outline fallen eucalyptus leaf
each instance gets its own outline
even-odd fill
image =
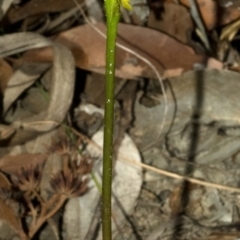
[[[9,239],[9,240],[14,238],[19,239],[26,239],[26,236],[23,230],[20,219],[16,214],[11,206],[7,205],[0,197],[0,230],[1,234],[0,239]]]
[[[0,159],[0,167],[1,171],[8,173],[8,174],[20,171],[22,168],[26,168],[32,165],[33,167],[38,165],[42,165],[45,163],[47,156],[46,154],[36,154],[22,153],[24,154],[13,155],[15,156],[7,155],[6,155]]]
[[[7,87],[4,93],[4,113],[5,115],[7,111],[11,105],[19,96],[23,91],[33,84],[40,75],[49,68],[49,64],[23,63],[20,68],[16,71],[15,71],[13,75],[10,79],[7,85]]]
[[[206,56],[196,54],[193,49],[186,45],[181,43],[165,34],[155,30],[138,26],[133,26],[125,24],[119,24],[118,38],[117,41],[127,47],[144,57],[156,67],[160,74],[165,75],[165,71],[171,70],[173,74],[179,74],[179,68],[182,72],[194,69],[194,64],[200,64],[204,66],[207,66],[208,61],[212,59]],[[105,39],[101,36],[89,25],[83,25],[61,33],[53,38],[55,42],[59,42],[68,47],[72,52],[75,59],[75,63],[77,67],[104,74],[105,72]],[[156,76],[152,69],[144,62],[138,59],[133,55],[117,47],[116,62],[116,76],[123,78],[136,78],[141,77],[156,78]],[[49,61],[52,59],[52,55],[48,48],[41,50],[28,51],[23,58],[29,61]],[[105,33],[106,28],[103,23],[98,23],[94,26]],[[177,70],[176,73],[172,70]],[[222,67],[220,63],[220,68]]]

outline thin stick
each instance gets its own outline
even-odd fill
[[[220,190],[224,190],[233,192],[237,192],[240,193],[240,188],[233,187],[219,184],[208,182],[201,180],[200,180],[193,178],[182,176],[182,175],[170,172],[169,171],[158,168],[145,164],[134,161],[136,160],[126,158],[121,156],[121,153],[119,153],[119,155],[120,161],[121,161],[134,165],[142,167],[149,170],[160,174],[168,177],[181,180],[186,181],[208,187],[212,187]],[[84,140],[93,146],[100,152],[102,152],[102,148],[97,143],[80,133],[76,130],[70,127],[71,130],[77,135],[82,138],[84,138]]]
[[[183,181],[187,181],[191,183],[193,183],[204,186],[214,188],[221,190],[225,190],[233,192],[237,192],[240,193],[240,188],[233,187],[229,186],[222,185],[214,183],[208,182],[201,180],[189,177],[188,177],[165,170],[151,166],[150,166],[146,164],[140,163],[133,160],[124,158],[120,158],[120,161],[126,162],[131,164],[132,165],[140,166],[144,168],[145,169],[150,170],[154,172],[158,173],[162,175],[176,179]]]

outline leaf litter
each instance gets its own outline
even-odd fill
[[[236,224],[239,219],[238,191],[234,192],[234,187],[238,188],[239,138],[238,94],[239,62],[238,35],[239,3],[227,0],[211,1],[202,0],[192,1],[174,1],[133,1],[133,12],[124,12],[119,28],[116,68],[115,141],[115,153],[123,159],[116,162],[113,187],[114,217],[115,224],[114,239],[220,239],[238,239],[239,233]],[[1,70],[0,81],[2,101],[0,132],[1,150],[0,206],[1,216],[1,235],[6,239],[34,239],[36,233],[43,239],[91,239],[99,225],[99,194],[97,189],[100,179],[100,155],[91,150],[92,146],[102,149],[94,136],[101,132],[103,98],[104,94],[105,40],[95,29],[105,34],[101,8],[93,8],[97,3],[88,4],[78,1],[83,10],[87,10],[89,19],[98,19],[93,28],[85,21],[74,1],[45,1],[31,0],[17,2],[3,1],[1,16],[3,33],[0,39]],[[133,146],[137,145],[133,151],[122,147],[126,135]],[[162,175],[146,169],[142,175],[145,164],[162,170]],[[204,46],[205,38],[209,41],[211,53]],[[88,174],[92,167],[98,180]],[[161,80],[155,73],[162,75],[162,86],[155,79]],[[168,112],[165,108],[164,89],[166,93]],[[197,14],[192,11],[194,5],[200,10]],[[199,15],[203,23],[196,23]],[[65,212],[61,218],[60,208]],[[144,164],[141,166],[140,153]],[[174,173],[181,178],[173,178]],[[191,182],[195,178],[202,181]],[[40,228],[47,221],[46,227]],[[23,221],[27,228],[22,227]],[[118,169],[119,163],[123,169]]]

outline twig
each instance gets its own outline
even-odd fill
[[[145,169],[150,170],[154,172],[158,173],[162,175],[176,179],[183,181],[187,181],[191,183],[193,183],[204,186],[209,187],[215,188],[221,190],[225,190],[233,192],[237,192],[240,193],[240,188],[233,187],[229,186],[222,185],[214,183],[208,182],[201,180],[189,177],[183,176],[179,174],[174,173],[169,171],[158,168],[134,161],[135,160],[125,158],[120,156],[121,161],[129,163],[133,165],[139,166],[144,168]]]
[[[28,208],[29,206],[31,217],[32,217],[31,224],[30,228],[36,224],[37,215],[37,211],[34,207],[31,201],[27,196],[25,199],[27,203]]]
[[[67,197],[66,195],[62,194],[60,196],[58,195],[59,200],[58,201],[54,201],[55,204],[51,211],[47,214],[45,214],[50,206],[52,207],[52,204],[51,204],[47,202],[45,206],[43,206],[43,210],[41,210],[42,212],[40,214],[39,218],[38,218],[36,223],[30,230],[28,234],[29,238],[32,238],[38,230],[43,224],[45,222],[55,214],[62,206],[65,201],[66,201]],[[49,200],[51,201],[53,198]]]

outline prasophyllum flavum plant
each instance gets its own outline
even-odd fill
[[[102,219],[103,221],[102,226],[103,240],[112,240],[111,223],[111,196],[112,174],[112,167],[113,145],[113,134],[114,112],[114,93],[115,71],[115,56],[116,40],[118,23],[120,18],[120,7],[122,6],[131,11],[131,5],[129,4],[129,0],[105,0],[105,5],[107,28],[106,53],[106,71],[105,94],[105,106],[104,129],[104,134],[103,157],[103,168],[102,191]]]

